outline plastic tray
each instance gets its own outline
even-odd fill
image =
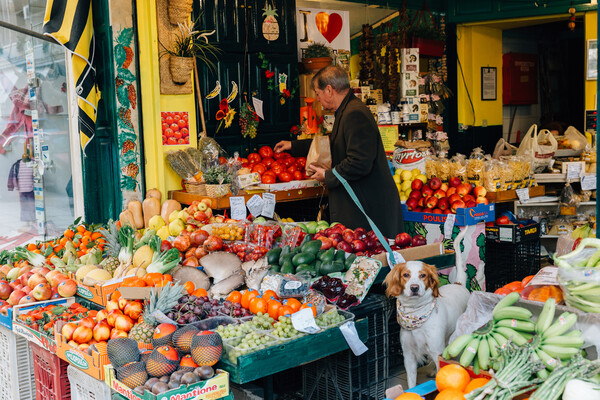
[[[33,370],[33,361],[30,347],[26,339],[17,335],[6,328],[0,326],[0,400],[27,400],[35,398],[35,382]]]
[[[196,322],[187,325],[195,326],[194,327],[200,330],[215,330],[218,326],[223,325],[236,324],[236,319],[226,316],[218,316],[216,317],[212,317]]]
[[[232,345],[228,343],[225,343],[226,354],[225,356],[228,360],[230,362],[237,365],[237,356],[252,353],[265,348],[273,346],[280,342],[279,338],[266,334],[260,337],[267,337],[267,343],[245,349],[238,349],[236,345]]]
[[[352,313],[347,311],[341,310],[334,308],[332,308],[332,309],[322,314],[323,315],[333,312],[337,311],[338,314],[344,316],[344,320],[340,322],[332,324],[326,325],[321,325],[317,322],[318,326],[323,329],[327,329],[339,326],[343,324],[348,321],[351,321],[355,319],[355,315]]]
[[[67,368],[69,364],[65,361],[60,359],[56,354],[52,354],[48,351],[36,345],[31,344],[36,385],[36,400],[71,400],[71,389],[67,374]]]
[[[67,367],[67,373],[70,385],[71,385],[71,400],[111,400],[111,388],[103,382],[93,378],[84,372],[70,365]]]

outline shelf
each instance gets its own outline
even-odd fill
[[[486,197],[490,203],[496,203],[511,202],[518,199],[516,192],[516,190],[506,190],[508,191],[490,192],[486,193]],[[529,197],[532,198],[542,196],[545,194],[545,187],[541,185],[536,186],[529,188]]]
[[[538,184],[553,183],[565,183],[567,182],[566,178],[567,174],[549,173],[544,173],[540,174],[534,174],[535,179]],[[583,176],[595,176],[595,173],[584,173]],[[568,182],[578,182],[581,180],[579,179],[572,179]]]
[[[534,207],[541,206],[557,206],[558,204],[558,200],[554,202],[534,203],[517,203],[517,206],[522,207],[531,207],[536,206]],[[578,205],[581,207],[582,206],[589,206],[596,205],[596,201],[590,201],[586,202],[582,202]]]

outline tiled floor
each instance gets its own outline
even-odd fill
[[[390,371],[390,377],[388,381],[387,387],[390,388],[400,384],[403,388],[407,388],[406,372],[405,372],[403,367],[399,367],[396,371]],[[435,363],[431,363],[427,365],[422,367],[417,370],[417,384],[420,384],[429,380],[433,379],[435,371]]]

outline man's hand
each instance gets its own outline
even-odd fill
[[[291,142],[289,141],[279,141],[281,142],[277,143],[274,149],[275,152],[278,153],[291,150]]]
[[[325,178],[325,174],[326,170],[322,168],[321,168],[314,164],[310,164],[309,166],[315,173],[309,177],[312,179],[314,179],[320,182],[324,182]]]

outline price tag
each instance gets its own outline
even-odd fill
[[[249,200],[246,205],[248,209],[253,216],[260,216],[262,212],[264,203],[262,198],[258,195],[253,195]]]
[[[275,210],[276,198],[275,194],[271,193],[263,193],[263,205],[261,215],[262,215],[269,218],[273,218],[274,212]]]
[[[238,220],[242,220],[246,219],[246,208],[245,201],[243,196],[239,196],[237,197],[230,197],[231,218]]]
[[[360,339],[356,330],[355,326],[354,321],[350,321],[340,326],[340,330],[353,353],[357,356],[361,355],[369,349]]]
[[[583,176],[581,179],[581,186],[582,190],[596,190],[596,175],[586,175],[588,176]]]
[[[319,332],[320,328],[316,324],[313,314],[312,309],[306,308],[296,312],[292,314],[291,319],[292,324],[295,329],[299,331],[307,333],[312,334]]]
[[[252,100],[254,108],[256,113],[260,118],[264,120],[263,107],[263,101],[255,97],[252,97]]]
[[[452,237],[453,228],[455,223],[456,215],[454,214],[447,214],[445,223],[444,224],[444,235],[445,239],[451,239]]]
[[[393,268],[393,266],[399,263],[404,263],[406,262],[402,255],[399,253],[395,251],[392,251],[393,257],[394,255],[394,260],[395,262],[390,261],[390,253],[386,253],[386,255],[388,266],[390,266],[390,268]]]
[[[581,176],[582,168],[582,164],[580,163],[569,163],[567,167],[567,178],[566,176],[567,181],[572,180],[576,180],[580,178]]]
[[[528,201],[530,199],[529,194],[529,188],[523,188],[519,189],[516,189],[516,194],[520,201],[520,202],[524,203]]]

